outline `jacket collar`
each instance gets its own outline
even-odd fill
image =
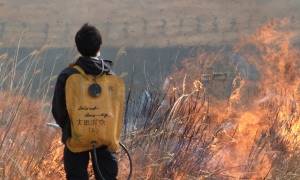
[[[79,57],[75,64],[80,66],[85,72],[86,74],[97,75],[104,73],[109,74],[111,74],[111,71],[112,61],[108,60],[102,60],[98,58],[94,57]]]

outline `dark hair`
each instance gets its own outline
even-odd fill
[[[88,57],[92,56],[96,56],[98,51],[99,51],[102,44],[102,39],[101,35],[99,31],[96,27],[87,23],[85,24],[84,24],[76,34],[75,39],[76,45],[78,50],[82,56],[86,56]]]

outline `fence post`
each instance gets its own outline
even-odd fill
[[[6,24],[5,22],[0,22],[0,39],[2,39],[2,37],[3,37],[5,32]]]

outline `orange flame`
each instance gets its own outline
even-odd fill
[[[220,159],[224,167],[224,174],[234,178],[240,178],[261,179],[268,175],[272,166],[272,161],[273,155],[272,144],[261,144],[264,136],[269,136],[268,131],[272,126],[274,117],[268,118],[271,109],[268,105],[272,105],[279,107],[277,121],[285,125],[280,127],[278,134],[286,139],[286,145],[291,152],[300,141],[300,134],[299,136],[300,124],[299,113],[300,107],[299,103],[300,95],[300,73],[299,69],[300,59],[300,54],[292,45],[293,33],[286,31],[287,20],[275,20],[260,28],[255,34],[244,38],[234,47],[234,52],[245,58],[248,64],[254,65],[260,75],[258,80],[250,80],[244,77],[237,71],[232,83],[232,89],[231,94],[226,101],[216,95],[215,91],[223,92],[223,86],[217,87],[211,84],[223,84],[213,82],[205,87],[198,85],[201,74],[212,68],[216,62],[224,66],[222,67],[231,66],[222,60],[227,58],[224,52],[217,54],[202,53],[195,59],[192,58],[184,61],[181,69],[178,69],[168,78],[173,80],[172,85],[177,93],[198,90],[204,88],[211,98],[211,113],[216,113],[222,119],[215,123],[228,121],[227,124],[232,124],[223,132],[223,136],[219,138],[220,141],[215,143],[217,147],[221,148],[214,160],[210,162],[212,164],[219,163]],[[249,158],[254,152],[254,147],[263,146],[264,147],[252,162]],[[184,91],[180,88],[182,80],[186,87]],[[227,110],[224,110],[224,105],[229,104]]]

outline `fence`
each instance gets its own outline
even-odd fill
[[[171,18],[149,19],[143,18],[130,21],[119,21],[121,22],[110,21],[102,22],[95,25],[100,28],[100,29],[106,40],[106,46],[118,46],[123,45],[136,47],[147,46],[194,45],[205,44],[210,43],[210,44],[235,41],[242,34],[247,34],[253,31],[265,22],[269,20],[267,17],[257,20],[250,16],[242,19],[233,17],[225,19],[220,17],[214,16],[207,18],[196,16],[197,17]],[[76,31],[82,24],[72,24],[66,23],[58,24],[38,23],[32,24],[24,22],[9,22],[0,19],[0,42],[2,42],[2,46],[13,46],[23,34],[23,45],[31,47],[38,47],[46,44],[50,44],[55,47],[68,47],[73,46],[73,37]],[[296,31],[298,36],[299,25],[296,23],[295,16],[290,17],[291,24],[289,30]]]

